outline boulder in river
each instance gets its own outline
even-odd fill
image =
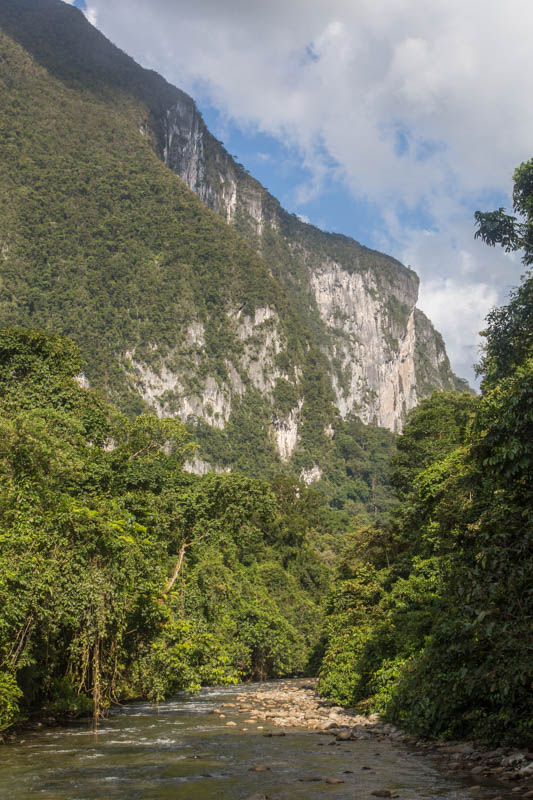
[[[336,736],[336,740],[339,741],[348,741],[352,738],[352,734],[350,730],[341,730]]]
[[[503,759],[502,760],[501,764],[505,767],[521,764],[527,760],[526,756],[521,753],[514,753],[509,756]]]

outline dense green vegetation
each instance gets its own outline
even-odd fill
[[[327,641],[320,682],[322,690],[338,701],[373,708],[419,736],[477,737],[487,742],[533,743],[533,498],[531,478],[533,471],[533,341],[532,336],[533,278],[528,272],[507,305],[488,314],[483,360],[480,365],[482,397],[438,393],[411,412],[393,460],[393,480],[401,503],[391,524],[362,527],[349,537],[328,606]],[[531,228],[533,220],[533,161],[526,162],[515,173],[515,211],[523,216],[520,222],[500,211],[476,215],[484,240],[523,251],[525,264],[531,263]]]
[[[4,327],[1,338],[0,665],[0,727],[37,706],[66,711],[98,711],[113,698],[141,695],[155,698],[198,683],[303,672],[315,650],[320,630],[320,604],[344,530],[355,510],[373,519],[386,512],[392,501],[386,463],[395,439],[386,432],[337,419],[323,355],[282,285],[250,246],[204,205],[160,162],[160,116],[181,93],[113,47],[75,9],[55,0],[5,0],[0,7],[0,103],[2,230],[0,236],[0,319]],[[178,376],[183,392],[199,391],[209,374],[221,382],[228,380],[228,362],[237,364],[245,349],[231,322],[236,310],[252,318],[258,307],[275,310],[280,344],[275,366],[290,378],[299,371],[303,390],[287,379],[277,381],[272,405],[238,369],[247,392],[234,403],[225,431],[193,420],[187,425],[151,417],[139,393],[138,363],[160,376],[163,363]],[[296,462],[275,478],[282,466],[271,440],[272,413],[286,415],[304,389],[303,434]],[[194,477],[182,469],[195,450],[192,433],[212,460],[242,474]],[[325,486],[332,506],[292,477],[320,456],[329,470]],[[72,379],[81,371],[121,409]],[[191,324],[202,325],[203,345],[190,340],[188,332]],[[165,398],[169,411],[176,410],[181,398],[170,390]],[[324,431],[335,422],[342,435],[334,441]]]
[[[2,33],[2,59],[0,63],[1,121],[3,148],[1,186],[6,212],[2,233],[2,282],[0,288],[0,310],[3,322],[48,328],[72,336],[83,349],[90,383],[106,389],[127,413],[137,413],[143,409],[132,370],[128,376],[128,353],[157,371],[163,359],[167,357],[184,382],[202,379],[202,374],[225,374],[224,362],[239,346],[229,326],[226,311],[236,303],[251,315],[258,305],[273,306],[290,327],[291,313],[282,290],[271,278],[265,265],[216,215],[208,211],[158,159],[148,137],[138,132],[148,112],[134,96],[125,94],[111,103],[101,85],[72,87],[43,69],[15,42]],[[206,340],[200,369],[191,374],[193,351],[177,344],[187,340],[187,328],[192,321],[204,324]],[[303,348],[302,337],[291,330],[292,350]]]
[[[112,46],[77,10],[60,3],[25,0],[21,3],[5,1],[0,8],[0,131],[3,143],[0,176],[0,194],[4,211],[0,244],[0,317],[2,324],[33,326],[70,336],[80,347],[86,360],[84,369],[91,385],[102,389],[129,417],[150,409],[142,398],[142,369],[157,381],[164,368],[180,378],[164,392],[165,412],[178,412],[186,395],[202,396],[206,378],[211,375],[219,385],[228,385],[230,365],[246,393],[234,396],[225,432],[192,418],[189,425],[207,458],[222,466],[229,465],[253,477],[271,478],[282,466],[272,439],[272,414],[286,416],[303,396],[301,442],[290,470],[293,474],[320,459],[325,473],[344,467],[324,429],[337,420],[325,357],[309,332],[303,306],[296,311],[280,279],[218,215],[209,211],[161,162],[158,123],[164,111],[183,94]],[[257,307],[274,309],[281,351],[263,354],[288,377],[278,381],[272,400],[253,387],[242,361],[246,349],[232,322],[236,309],[252,318]],[[385,477],[377,494],[375,477],[363,482],[359,502],[371,508],[363,497],[371,491],[381,513],[391,501]],[[200,344],[189,336],[191,324],[203,330]]]
[[[76,10],[56,0],[4,0],[0,8],[0,105],[2,229],[0,239],[0,439],[0,731],[36,708],[64,714],[99,713],[114,700],[140,696],[157,700],[185,687],[319,671],[321,690],[337,701],[375,710],[418,735],[533,743],[533,409],[533,278],[528,272],[507,305],[489,313],[482,362],[482,395],[436,392],[411,412],[401,438],[337,413],[328,368],[327,343],[304,277],[309,265],[331,257],[350,264],[351,271],[376,271],[376,290],[392,289],[385,309],[393,330],[401,330],[410,308],[397,297],[414,276],[395,262],[337,235],[329,237],[274,207],[279,232],[266,227],[259,243],[250,220],[237,216],[234,230],[207,208],[161,162],[161,114],[182,94],[111,46]],[[157,382],[170,370],[180,380],[166,391],[163,411],[176,412],[184,395],[200,397],[208,375],[220,386],[239,385],[223,429],[192,417],[186,423],[150,415],[139,390],[142,368]],[[515,172],[514,216],[502,210],[477,214],[478,234],[487,244],[522,252],[525,266],[533,264],[533,161]],[[443,359],[441,376],[424,349],[425,340],[445,349],[426,318],[416,312],[419,395],[437,384],[460,387]],[[275,319],[277,341],[267,353],[277,371],[271,395],[254,386],[242,360],[258,361]],[[271,434],[301,404],[300,439],[290,462],[282,465]],[[199,450],[202,456],[233,473],[193,476],[183,467]],[[259,308],[272,311],[245,342],[238,329],[240,314],[251,321]],[[318,468],[324,473],[318,489],[305,487],[294,477]],[[81,370],[106,396],[82,387]]]
[[[533,740],[532,645],[533,612],[532,437],[533,358],[529,348],[533,278],[528,273],[506,306],[489,314],[482,363],[482,395],[436,393],[411,412],[392,459],[392,480],[399,500],[388,516],[370,515],[333,487],[328,506],[323,495],[280,473],[269,483],[237,474],[193,476],[182,469],[196,446],[183,423],[144,414],[130,420],[76,380],[83,363],[73,342],[33,329],[4,328],[0,334],[0,668],[0,726],[5,727],[35,707],[62,713],[99,713],[114,699],[141,696],[156,699],[205,683],[319,671],[321,690],[335,701],[377,711],[420,737],[473,737],[489,742],[530,744]],[[385,472],[389,445],[354,419],[356,429],[333,445],[342,451],[346,493],[364,467],[367,459]],[[533,161],[521,167],[533,174]]]
[[[240,476],[210,474],[202,478],[183,473],[183,461],[195,447],[181,422],[141,414],[133,422],[75,381],[82,362],[72,342],[34,330],[8,328],[0,330],[0,728],[10,724],[21,712],[40,706],[63,712],[99,711],[114,699],[140,695],[154,699],[203,683],[304,673],[321,631],[320,599],[329,586],[329,572],[311,542],[321,512],[319,499],[292,479],[280,478],[272,485]]]
[[[58,0],[4,0],[0,5],[0,134],[3,143],[0,159],[0,195],[3,211],[0,239],[0,323],[41,328],[73,338],[84,354],[86,377],[129,417],[156,408],[163,414],[181,413],[188,402],[205,410],[204,420],[191,412],[188,422],[206,460],[223,468],[229,465],[253,477],[270,479],[283,468],[296,476],[319,465],[325,478],[321,488],[337,507],[357,508],[373,518],[388,511],[393,493],[380,465],[357,467],[357,493],[349,483],[353,464],[343,462],[343,452],[355,450],[368,437],[352,422],[339,420],[331,384],[332,346],[309,287],[309,268],[334,258],[348,270],[367,275],[373,292],[385,298],[383,311],[391,322],[390,349],[396,349],[410,308],[397,298],[416,291],[417,276],[390,257],[370,250],[343,236],[325,234],[290,215],[205,131],[205,166],[210,180],[225,179],[224,168],[236,169],[244,192],[260,193],[265,214],[277,224],[265,225],[261,242],[250,219],[236,218],[234,227],[205,207],[163,163],[166,112],[179,102],[193,110],[193,101],[154,72],[143,69],[90,25],[80,11]],[[289,464],[282,464],[274,439],[274,427],[298,407],[299,439]],[[446,357],[430,375],[426,364],[419,381],[422,392],[453,380]],[[206,382],[209,378],[226,403],[225,431],[220,431],[220,410],[208,410]],[[250,339],[243,335],[238,322],[253,320],[257,309],[266,309],[275,316],[256,327]],[[372,430],[368,435],[381,442],[377,449],[392,447],[392,440]],[[266,367],[268,391],[250,374]],[[327,432],[334,429],[344,442],[340,448]],[[345,442],[351,431],[356,437],[350,445]],[[276,341],[263,346],[271,333]]]

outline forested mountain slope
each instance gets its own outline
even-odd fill
[[[80,11],[58,0],[1,0],[0,122],[3,142],[0,179],[2,201],[0,315],[3,323],[50,328],[73,337],[88,360],[84,372],[91,385],[102,388],[130,415],[149,407],[161,415],[175,415],[194,427],[204,452],[190,467],[205,470],[208,462],[220,469],[238,468],[259,476],[272,474],[284,465],[309,481],[326,476],[330,495],[341,494],[349,469],[339,443],[362,431],[358,419],[397,430],[407,410],[434,388],[453,388],[456,384],[440,338],[416,307],[417,275],[387,256],[366,249],[346,237],[327,235],[287,214],[265,190],[236,165],[204,127],[191,99],[154,73],[143,69],[90,26]],[[358,471],[370,503],[377,479]],[[177,176],[176,171],[215,211],[209,210]],[[376,431],[375,436],[387,448],[391,439]],[[224,199],[226,184],[235,200]]]
[[[335,701],[375,710],[419,737],[462,738],[533,747],[533,489],[533,277],[528,272],[505,306],[488,314],[480,396],[430,390],[458,386],[438,336],[415,308],[417,279],[409,269],[346,238],[324,234],[288,215],[209,135],[191,99],[114,48],[72,7],[57,0],[0,0],[0,634],[0,730],[35,708],[56,713],[100,713],[112,700],[141,695],[156,700],[186,686],[318,671],[321,690]],[[530,160],[516,170],[512,217],[500,210],[476,215],[483,240],[522,253],[526,270],[533,262],[533,164]],[[395,514],[381,515],[390,505],[389,461],[395,438],[391,431],[405,419],[394,460]],[[236,474],[192,475],[190,469],[207,470],[208,462]],[[321,477],[322,494],[294,480],[297,475],[310,482]],[[202,447],[199,459],[190,432]]]

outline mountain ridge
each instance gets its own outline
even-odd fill
[[[391,317],[403,316],[403,329],[393,330],[393,339],[406,334],[408,325],[433,353],[424,359],[420,347],[415,347],[412,354],[419,392],[412,386],[404,409],[391,408],[388,413],[380,414],[380,409],[385,403],[383,395],[375,406],[366,410],[361,400],[364,392],[352,387],[351,397],[345,402],[342,396],[342,370],[332,370],[331,375],[337,396],[336,404],[343,416],[356,410],[364,421],[399,430],[404,413],[435,388],[464,390],[468,385],[452,373],[441,336],[434,329],[427,317],[417,307],[419,279],[415,272],[394,258],[367,247],[344,234],[324,232],[283,209],[279,201],[239,164],[210,132],[192,98],[182,94],[166,112],[163,124],[165,132],[161,157],[166,165],[180,176],[208,207],[218,212],[250,242],[272,267],[277,267],[276,276],[282,278],[287,259],[272,251],[289,246],[290,277],[310,271],[316,309],[329,332],[335,339],[335,329],[343,327],[327,319],[336,315],[324,300],[324,273],[329,284],[347,283],[354,273],[371,273],[376,286],[370,282],[366,294],[385,289],[391,294]],[[376,375],[357,375],[359,382],[366,382],[370,391],[376,390]],[[349,367],[350,353],[344,348],[344,367]],[[352,339],[352,350],[357,335],[353,330],[344,330]],[[287,290],[298,303],[297,291],[289,285]],[[351,293],[361,293],[363,287],[351,285]],[[338,340],[332,349],[339,350]]]
[[[415,307],[419,278],[408,268],[339,234],[326,234],[296,219],[238,165],[208,132],[191,97],[137,64],[90,25],[80,11],[57,0],[1,0],[0,21],[3,33],[0,71],[6,152],[0,189],[9,208],[2,233],[3,281],[0,290],[0,310],[4,323],[52,327],[78,341],[87,358],[87,378],[132,415],[150,406],[161,415],[180,416],[198,434],[201,450],[196,468],[235,468],[262,476],[286,467],[310,481],[339,470],[339,434],[359,418],[398,430],[408,408],[433,389],[457,387],[440,337]],[[216,204],[217,158],[230,172],[221,178],[235,184],[235,204],[228,226],[228,205]],[[195,161],[190,147],[196,143],[205,153]],[[189,109],[189,116],[171,117],[178,107]],[[211,210],[202,201],[201,190],[211,194]],[[181,139],[175,135],[178,122],[185,125]],[[201,135],[191,138],[191,119]],[[258,197],[261,213],[250,214]]]

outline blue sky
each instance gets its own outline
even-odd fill
[[[297,149],[287,147],[278,139],[256,130],[243,128],[227,117],[218,109],[200,97],[197,101],[206,123],[213,134],[222,141],[229,152],[282,203],[283,207],[324,230],[347,234],[368,245],[373,247],[373,237],[379,213],[377,205],[355,198],[336,176],[338,165],[332,164],[331,170],[324,178],[318,193],[306,190],[313,182],[313,170],[303,162]],[[302,193],[310,196],[304,200],[300,197]]]
[[[286,147],[281,140],[252,128],[238,125],[201,95],[196,95],[196,101],[210,130],[225,146],[230,153],[281,202],[284,208],[324,230],[348,235],[367,246],[379,249],[384,245],[382,232],[384,224],[379,204],[355,193],[342,181],[342,166],[332,161],[326,174],[322,177],[319,189],[313,189],[313,169],[304,163],[298,150]],[[421,203],[412,208],[402,207],[398,210],[400,223],[408,227],[435,231],[435,222]],[[484,199],[483,208],[496,207],[509,201],[508,196],[491,192]],[[398,152],[405,151],[406,139],[398,130]],[[322,153],[324,159],[328,154]],[[420,159],[424,158],[423,150]]]
[[[454,370],[471,380],[484,318],[490,307],[506,301],[509,288],[520,280],[520,259],[474,241],[473,211],[509,205],[513,169],[531,156],[533,72],[530,68],[530,31],[533,27],[533,4],[528,0],[508,0],[505,7],[497,0],[415,0],[270,0],[269,4],[238,0],[95,0],[78,1],[93,24],[140,63],[154,69],[195,98],[212,132],[288,209],[324,229],[350,235],[365,244],[391,254],[413,267],[421,277],[419,305],[443,334]]]

